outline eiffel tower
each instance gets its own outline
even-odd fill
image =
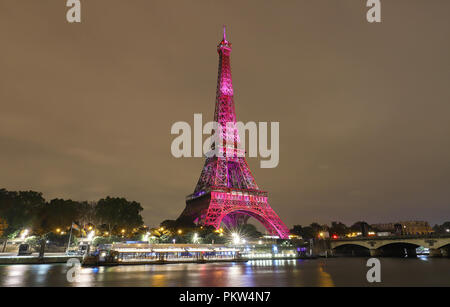
[[[178,220],[193,222],[199,225],[210,226],[219,229],[222,222],[228,227],[233,227],[245,223],[251,216],[259,221],[271,235],[276,235],[283,239],[288,238],[289,230],[273,210],[268,203],[268,193],[259,189],[245,159],[245,152],[239,148],[240,140],[236,123],[236,116],[233,96],[234,96],[231,73],[230,56],[233,45],[226,39],[226,31],[224,26],[223,38],[217,47],[219,58],[219,64],[214,121],[219,124],[218,135],[210,148],[214,151],[214,155],[208,154],[194,193],[186,197],[186,206]]]

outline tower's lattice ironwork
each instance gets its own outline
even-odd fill
[[[247,221],[249,217],[253,217],[263,224],[270,234],[277,235],[281,238],[288,238],[289,230],[269,205],[267,192],[259,189],[246,161],[244,152],[240,147],[240,141],[236,121],[236,116],[233,96],[234,96],[231,73],[230,56],[233,45],[227,40],[224,26],[223,38],[217,47],[219,55],[219,64],[214,121],[220,125],[219,134],[212,145],[212,149],[215,154],[206,158],[205,164],[193,194],[187,196],[185,209],[180,216],[179,220],[193,221],[197,224],[219,228],[222,222],[231,227]]]

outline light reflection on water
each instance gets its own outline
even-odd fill
[[[64,264],[30,265],[0,265],[0,286],[82,286],[86,287],[97,286],[150,286],[154,287],[169,286],[191,286],[195,287],[224,286],[250,287],[255,286],[267,287],[274,286],[359,286],[375,285],[367,282],[366,275],[368,269],[365,258],[332,258],[328,259],[304,260],[267,260],[255,260],[244,263],[177,264],[163,265],[139,265],[87,268],[82,268],[79,273],[78,283],[69,283],[66,278],[68,267]],[[381,271],[382,285],[391,286],[450,286],[450,259],[424,258],[420,257],[416,259],[394,258],[381,258]]]
[[[319,286],[324,287],[333,287],[334,285],[331,275],[326,272],[323,264],[320,264],[318,268],[319,278],[318,276],[319,282]]]

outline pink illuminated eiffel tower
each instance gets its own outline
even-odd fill
[[[219,136],[211,146],[216,155],[208,156],[193,194],[186,197],[186,207],[178,219],[195,223],[206,226],[212,226],[218,229],[222,222],[228,227],[233,227],[246,222],[251,216],[263,224],[267,231],[272,235],[277,235],[281,238],[288,238],[289,230],[269,205],[267,192],[259,189],[245,159],[245,152],[239,148],[240,142],[238,131],[236,127],[236,116],[234,103],[230,61],[231,43],[226,39],[225,26],[224,28],[223,39],[216,48],[219,54],[219,66],[214,121],[220,124],[221,128]]]

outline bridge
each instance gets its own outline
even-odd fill
[[[406,250],[407,254],[415,256],[417,247],[429,248],[429,256],[436,257],[442,256],[447,257],[449,256],[450,242],[450,235],[420,235],[408,236],[373,237],[368,237],[346,238],[331,240],[330,245],[332,251],[335,255],[339,250],[357,248],[370,252],[370,256],[375,256],[390,255],[399,250]]]

